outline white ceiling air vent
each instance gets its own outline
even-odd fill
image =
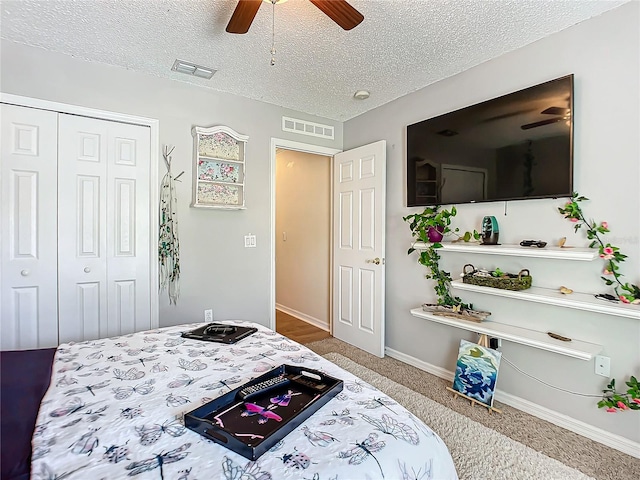
[[[173,71],[207,79],[211,79],[216,72],[216,70],[212,68],[198,65],[188,62],[176,59],[171,69]]]
[[[334,140],[334,126],[326,125],[283,116],[282,119],[282,130],[284,131]]]

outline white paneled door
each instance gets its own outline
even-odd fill
[[[70,115],[60,114],[58,183],[60,191],[59,200],[59,342],[86,340],[129,333],[150,328],[149,241],[148,214],[150,205],[148,188],[150,147],[149,128]]]
[[[55,238],[57,227],[57,192],[56,183],[57,161],[57,113],[2,104],[0,108],[1,120],[1,245],[0,346],[3,350],[53,347],[58,344],[57,321],[57,244]]]
[[[380,141],[375,143],[337,154],[334,158],[333,207],[334,228],[333,295],[333,336],[380,357],[384,357],[384,351],[385,241],[386,141]]]
[[[52,347],[64,342],[88,340],[151,329],[150,220],[150,158],[151,140],[150,127],[97,119],[28,107],[1,104],[1,167],[0,346],[2,350]]]

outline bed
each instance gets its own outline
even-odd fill
[[[75,478],[116,478],[265,480],[280,478],[301,478],[319,480],[366,478],[457,479],[453,460],[442,440],[415,416],[380,391],[301,345],[259,324],[229,321],[223,323],[257,328],[256,332],[232,345],[183,338],[181,334],[198,326],[194,324],[162,328],[109,339],[60,345],[56,351],[37,351],[41,358],[27,364],[39,372],[2,381],[2,478],[28,478],[29,473],[4,463],[30,462],[32,479]],[[184,427],[185,414],[284,363],[321,371],[343,381],[343,390],[254,462]],[[15,450],[5,456],[8,421],[17,422],[24,433],[31,434],[31,447],[20,453],[20,439],[12,435]],[[33,355],[37,352],[4,352],[2,358],[3,369],[19,371],[17,367],[8,367],[7,355]],[[34,407],[19,399],[22,394],[39,407],[36,417]],[[11,359],[11,365],[25,365],[20,356]],[[17,403],[24,409],[14,416],[9,408],[18,408]],[[13,405],[5,405],[9,391],[13,397]],[[38,384],[25,390],[24,384]]]

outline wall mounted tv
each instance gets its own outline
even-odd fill
[[[573,191],[573,75],[563,77],[407,126],[407,206],[418,206],[526,199],[568,197]]]

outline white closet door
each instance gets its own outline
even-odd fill
[[[59,330],[60,342],[87,340],[129,333],[150,328],[149,254],[149,196],[148,187],[150,135],[148,127],[139,126],[61,114],[59,122],[59,168],[58,175],[59,197]]]
[[[109,336],[151,329],[150,306],[150,268],[149,239],[150,205],[149,178],[150,164],[150,129],[147,127],[109,122],[108,138],[107,225],[108,318]]]
[[[1,255],[0,346],[3,350],[53,347],[58,344],[57,313],[57,195],[56,180],[57,158],[57,113],[28,108],[2,104],[0,108],[1,124]]]

